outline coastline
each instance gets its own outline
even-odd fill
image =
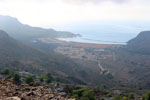
[[[82,43],[95,44],[115,44],[122,45],[126,45],[126,42],[122,42],[112,41],[98,40],[86,38],[80,37],[82,36],[78,37],[79,36],[75,37],[63,38],[55,38],[60,41],[69,42]]]

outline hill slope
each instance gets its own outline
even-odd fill
[[[27,46],[23,43],[14,39],[9,36],[8,35],[6,32],[2,31],[0,31],[0,58],[1,56],[0,62],[1,66],[0,68],[9,67],[11,67],[13,69],[27,69],[31,68],[36,69],[40,71],[40,69],[38,69],[38,67],[39,65],[39,68],[43,68],[40,64],[41,61],[45,59],[49,60],[49,57],[45,54],[39,51]],[[37,68],[34,67],[36,66]]]
[[[133,39],[128,42],[127,47],[129,50],[140,53],[149,54],[150,54],[150,45],[149,47],[150,41],[150,31],[144,31],[140,33],[139,34],[139,35]]]
[[[20,22],[15,18],[8,16],[1,16],[0,14],[0,30],[4,30],[5,31],[11,36],[17,39],[24,40],[29,40],[37,38],[46,37],[54,38],[57,37],[72,37],[79,36],[79,35],[71,33],[72,32],[58,31],[57,31],[53,29],[46,29],[38,27],[32,27],[28,25],[25,25]]]
[[[124,81],[137,84],[141,86],[145,86],[148,90],[148,84],[150,84],[150,81],[148,77],[150,77],[150,44],[150,32],[148,31],[144,31],[146,32],[141,32],[137,37],[129,41],[127,45],[123,47],[112,51],[113,56],[111,57],[106,57],[108,58],[102,61],[103,66],[104,66],[117,78],[123,81]]]
[[[104,77],[100,75],[100,70],[98,66],[96,66],[96,62],[86,61],[81,61],[81,63],[77,61],[74,61],[74,59],[69,58],[59,54],[54,53],[50,53],[48,54],[45,52],[43,52],[28,46],[25,44],[12,38],[5,33],[4,31],[0,31],[0,58],[1,56],[0,63],[0,69],[8,68],[12,70],[22,71],[26,71],[35,74],[45,74],[46,72],[50,72],[54,74],[63,76],[63,78],[73,81],[74,83],[85,84],[85,83],[89,84],[93,84],[105,83],[107,79]]]

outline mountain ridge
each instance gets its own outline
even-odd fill
[[[0,29],[5,31],[11,36],[16,39],[23,40],[29,40],[45,37],[53,38],[60,37],[73,37],[80,36],[79,34],[75,34],[70,32],[62,31],[57,31],[53,29],[46,29],[38,27],[28,26],[30,25],[23,24],[20,22],[19,21],[19,20],[13,17],[0,15]]]
[[[150,54],[150,45],[149,47],[150,41],[150,31],[143,31],[141,32],[137,35],[138,36],[128,41],[126,48],[130,51],[144,54]]]

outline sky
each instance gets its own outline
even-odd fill
[[[71,23],[85,21],[94,21],[107,20],[105,21],[112,20],[119,20],[123,21],[128,20],[132,20],[145,21],[150,20],[150,0],[0,0],[0,15],[7,15],[15,17],[19,19],[22,23],[27,24],[34,26],[38,26],[43,27],[52,26],[52,27],[60,25],[64,25],[68,23]]]

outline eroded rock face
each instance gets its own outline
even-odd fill
[[[61,94],[53,92],[51,89],[46,86],[41,86],[38,84],[34,84],[31,86],[25,84],[19,85],[15,85],[13,81],[0,80],[0,100],[72,100],[67,98],[68,97],[63,97]]]

